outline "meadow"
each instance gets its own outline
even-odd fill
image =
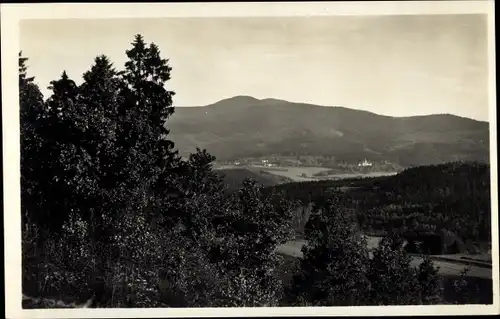
[[[397,172],[376,172],[378,171],[363,173],[333,173],[325,174],[332,169],[326,167],[314,166],[276,166],[270,167],[262,165],[248,165],[243,167],[254,172],[266,172],[273,175],[282,176],[292,181],[298,182],[305,181],[328,180],[347,179],[351,178],[370,177],[377,177],[397,174]],[[222,165],[216,168],[222,170],[238,169],[243,166],[229,165]],[[318,175],[318,173],[323,173],[323,175]]]

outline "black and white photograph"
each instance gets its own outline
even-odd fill
[[[12,303],[10,318],[100,317],[100,312],[117,308],[114,317],[132,310],[135,316],[173,316],[175,310],[192,311],[193,316],[231,312],[235,316],[275,314],[338,314],[441,313],[498,313],[498,226],[493,1],[422,1],[385,4],[376,2],[340,3],[136,4],[46,4],[2,5],[2,88],[6,271],[6,300]]]

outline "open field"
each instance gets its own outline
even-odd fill
[[[262,166],[254,166],[273,174],[278,175],[284,176],[291,179],[295,181],[307,181],[316,180],[318,179],[312,176],[315,174],[327,170],[327,168],[319,167],[300,167],[286,166],[274,167],[270,168]],[[281,170],[276,170],[277,167]]]
[[[443,261],[435,258],[431,256],[436,267],[439,267],[439,273],[444,276],[458,276],[462,270],[466,267],[470,270],[467,272],[468,277],[471,277],[487,279],[492,279],[492,269],[490,268],[481,267],[466,265],[460,263],[448,261]],[[414,256],[412,261],[412,265],[416,267],[423,261],[421,257]]]
[[[331,168],[321,167],[310,167],[304,166],[302,167],[290,166],[268,167],[261,165],[252,165],[246,167],[249,169],[260,170],[275,175],[283,176],[297,182],[307,181],[330,180],[364,177],[377,177],[397,174],[397,172],[380,172],[358,173],[343,173],[320,176],[314,176],[315,174],[328,171]],[[229,168],[229,166],[225,166],[222,168]]]
[[[457,260],[467,261],[471,261],[483,263],[487,263],[491,264],[492,260],[491,251],[489,253],[485,253],[472,255],[466,254],[456,254],[452,256],[448,255],[443,255],[439,257],[453,258]]]
[[[395,175],[398,173],[396,172],[370,172],[366,173],[353,173],[337,174],[333,174],[325,176],[317,177],[314,179],[318,180],[339,179],[358,178],[362,178],[367,177],[365,178],[372,177],[377,177]]]
[[[371,177],[378,177],[383,176],[394,175],[398,172],[381,172],[359,173],[348,173],[334,174],[323,176],[314,176],[314,174],[321,172],[327,171],[327,168],[320,167],[279,167],[279,169],[273,168],[262,167],[262,170],[271,173],[271,174],[284,176],[293,180],[296,182],[307,181],[330,180],[346,179],[350,178]],[[284,168],[287,170],[282,170]]]
[[[333,180],[364,177],[376,177],[394,175],[398,172],[387,172],[379,171],[364,173],[337,173],[327,174],[320,176],[315,176],[315,174],[327,172],[331,170],[331,168],[316,166],[278,166],[270,167],[262,165],[232,165],[226,164],[224,165],[218,165],[214,168],[218,170],[238,169],[242,169],[242,168],[257,172],[263,171],[273,175],[282,176],[292,180],[295,182],[311,181],[326,180]]]
[[[278,248],[278,252],[284,255],[297,258],[303,257],[302,256],[301,248],[307,243],[305,240],[294,240],[288,242],[284,244]]]
[[[246,166],[226,165],[221,165],[215,169],[222,170],[229,169],[244,168],[253,171],[262,171],[267,172],[273,175],[283,176],[292,180],[296,182],[299,181],[312,181],[319,179],[312,175],[323,171],[328,171],[328,168],[320,167],[295,167],[291,166],[269,167],[262,165],[250,165]],[[301,175],[305,173],[305,176]]]
[[[469,303],[478,304],[490,304],[493,302],[492,285],[492,273],[491,269],[476,267],[468,267],[469,269],[467,280],[473,291],[474,298]],[[443,280],[443,295],[445,304],[456,304],[460,299],[460,295],[455,291],[454,282],[459,279],[460,272],[466,267],[462,264],[446,262],[434,260],[435,266],[439,267],[439,272]],[[301,240],[285,243],[279,250],[284,259],[281,268],[282,279],[286,285],[290,285],[291,281],[299,266],[299,258],[301,254],[300,250],[305,241]],[[415,256],[412,262],[412,266],[416,267],[422,262],[422,258]]]
[[[439,272],[444,276],[458,276],[465,267],[469,268],[468,276],[471,277],[487,279],[492,279],[492,273],[491,266],[488,268],[486,264],[482,266],[478,266],[471,263],[465,264],[461,258],[465,255],[441,255],[439,256],[431,256],[434,262],[435,266],[439,267]],[[281,246],[278,250],[281,254],[289,257],[300,258],[302,257],[301,248],[308,242],[302,239],[290,241]],[[379,237],[375,237],[367,236],[368,242],[368,249],[376,248],[381,238]],[[416,267],[422,262],[422,258],[414,255],[412,265]]]

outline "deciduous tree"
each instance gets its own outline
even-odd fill
[[[234,306],[276,306],[282,297],[282,283],[279,277],[278,270],[281,259],[276,250],[278,246],[290,239],[292,210],[290,206],[284,202],[273,204],[270,195],[264,197],[261,191],[262,187],[253,180],[249,179],[244,181],[244,186],[235,197],[230,200],[227,206],[221,208],[219,215],[213,219],[215,230],[213,246],[209,252],[212,263],[216,264],[218,271],[219,289],[214,301],[215,305]]]
[[[347,210],[339,204],[341,194],[331,190],[326,196],[327,200],[321,205],[316,208],[316,212],[312,214],[306,228],[306,238],[308,242],[302,249],[303,255],[299,272],[294,278],[290,292],[295,304],[306,306],[335,306],[362,305],[365,300],[365,295],[368,289],[368,281],[366,277],[368,258],[368,253],[365,239],[361,235],[355,224],[353,213]]]

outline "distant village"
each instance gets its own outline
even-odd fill
[[[258,159],[250,158],[248,159],[244,159],[236,160],[231,162],[221,163],[222,164],[238,166],[260,166],[272,168],[272,167],[287,166],[307,166],[313,164],[306,161],[298,159],[286,158],[274,158],[270,159],[266,158],[260,158]],[[366,159],[365,159],[357,163],[357,167],[373,167],[374,163]],[[355,164],[344,163],[343,165],[355,166]],[[383,164],[389,164],[386,160]],[[314,166],[319,165],[315,163]],[[339,165],[342,165],[340,162]]]
[[[358,164],[359,167],[370,167],[374,164],[373,163],[368,161],[365,158],[365,160],[359,163]]]

